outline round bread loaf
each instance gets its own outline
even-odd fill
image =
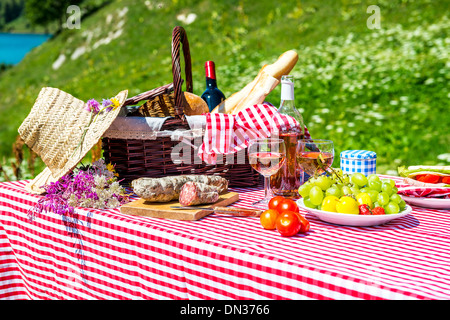
[[[185,104],[184,111],[185,115],[189,116],[196,115],[201,115],[209,112],[209,109],[207,103],[200,97],[192,93],[188,92],[184,92],[184,99],[185,97],[187,103]]]

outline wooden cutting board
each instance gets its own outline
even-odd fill
[[[122,205],[120,209],[121,213],[126,214],[140,216],[145,216],[159,218],[178,220],[187,220],[191,221],[200,219],[212,213],[212,211],[202,210],[202,208],[211,208],[215,206],[227,206],[239,200],[239,194],[235,192],[228,192],[220,196],[218,201],[214,203],[200,206],[194,206],[192,210],[172,209],[169,207],[174,206],[182,206],[178,201],[174,201],[163,203],[148,202],[142,199],[138,199],[129,203]]]

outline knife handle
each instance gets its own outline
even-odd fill
[[[257,217],[261,215],[262,211],[262,210],[251,209],[235,207],[213,207],[214,211],[219,211],[223,213],[227,213],[231,215],[242,216],[253,216]]]

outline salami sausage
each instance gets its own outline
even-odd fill
[[[171,176],[160,178],[149,178],[145,177],[133,180],[131,184],[134,192],[141,198],[150,202],[167,202],[178,199],[182,186],[187,182],[194,182],[203,183],[217,188],[217,191],[220,195],[228,190],[228,180],[220,176],[200,175],[181,175],[179,176]]]
[[[179,199],[180,204],[184,206],[192,206],[202,204],[212,203],[216,202],[219,198],[219,194],[216,187],[201,183],[195,182],[186,182],[182,187],[180,192]]]

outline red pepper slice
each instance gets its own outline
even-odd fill
[[[450,184],[450,177],[446,176],[447,177],[442,177],[442,178],[441,182],[446,184]]]
[[[440,176],[431,174],[423,174],[425,175],[420,175],[416,176],[416,180],[427,183],[438,183],[440,179]]]

